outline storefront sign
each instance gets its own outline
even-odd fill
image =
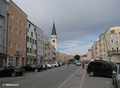
[[[19,53],[21,52],[17,50],[16,53],[15,55],[14,53],[14,56],[21,57],[23,55]]]

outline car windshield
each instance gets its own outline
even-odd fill
[[[55,62],[50,63],[53,64],[55,64]]]
[[[31,65],[31,67],[36,67],[36,65]]]
[[[81,62],[77,62],[75,63],[79,63]]]

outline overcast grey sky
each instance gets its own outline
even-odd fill
[[[120,24],[120,0],[12,0],[28,15],[28,19],[34,24],[40,28],[44,31],[44,34],[48,39],[50,41],[53,22],[54,21],[55,23],[58,40],[58,51],[61,52],[71,55],[71,54],[74,55],[78,54],[83,55],[81,54],[86,54],[89,48],[93,45],[94,41],[97,41],[99,37],[100,34],[105,32],[109,27],[114,26],[119,26]]]

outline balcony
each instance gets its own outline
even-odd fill
[[[109,54],[107,55],[120,55],[120,50],[116,51],[118,50],[114,50],[106,52]]]

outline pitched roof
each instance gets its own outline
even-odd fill
[[[55,25],[54,21],[53,23],[52,31],[51,35],[57,35]]]

